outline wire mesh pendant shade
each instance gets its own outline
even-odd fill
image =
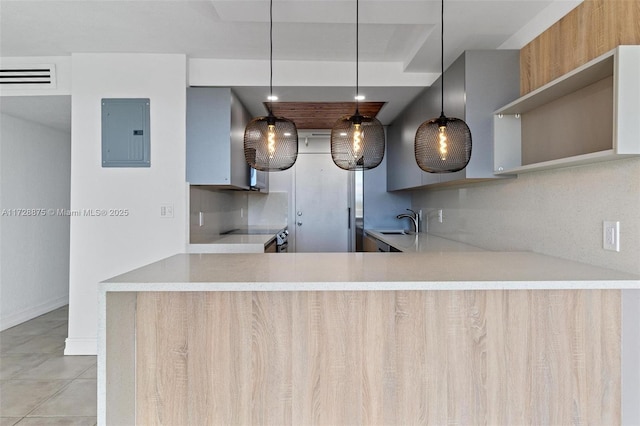
[[[430,173],[448,173],[460,171],[466,167],[471,158],[472,142],[470,129],[464,121],[456,118],[451,118],[443,116],[429,120],[421,124],[416,133],[414,146],[416,162],[421,169]]]
[[[270,116],[255,118],[246,126],[244,136],[244,147],[245,159],[250,166],[259,171],[280,171],[288,169],[295,163],[298,153],[298,132],[294,122],[285,118]]]
[[[331,153],[333,161],[340,168],[346,170],[365,170],[377,167],[381,162],[384,156],[385,146],[385,138],[384,129],[379,120],[374,117],[363,116],[356,113],[352,116],[346,115],[337,120],[331,131]]]

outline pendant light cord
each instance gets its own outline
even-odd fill
[[[359,0],[356,0],[356,91],[355,95],[356,105],[356,115],[360,114],[359,113]]]
[[[441,0],[441,116],[444,116],[444,0]]]
[[[273,0],[270,0],[270,37],[269,35],[270,41],[270,84],[269,111],[269,115],[273,115],[272,111],[273,95]]]

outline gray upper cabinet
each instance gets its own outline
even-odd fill
[[[187,91],[187,114],[186,121],[187,157],[187,181],[193,185],[210,185],[238,189],[249,189],[250,181],[250,169],[244,158],[244,150],[243,146],[244,130],[251,117],[249,113],[232,91],[228,88],[190,87]]]
[[[519,96],[519,50],[479,50],[465,52],[445,71],[444,110],[446,116],[464,119],[471,130],[473,147],[470,163],[464,170],[455,173],[439,174],[432,174],[424,172],[417,166],[414,153],[414,140],[416,131],[420,124],[429,119],[439,117],[441,110],[441,90],[442,78],[438,79],[407,106],[388,128],[387,190],[391,191],[443,184],[462,183],[499,177],[494,174],[493,149],[493,112]]]

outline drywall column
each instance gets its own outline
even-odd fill
[[[65,355],[96,354],[97,310],[97,283],[110,277],[176,253],[186,251],[188,195],[185,174],[186,58],[182,55],[158,54],[72,54],[72,92],[71,211],[79,213],[71,218],[70,243],[70,294],[69,335],[66,342]],[[150,98],[151,168],[101,168],[101,102],[101,98]],[[160,206],[173,205],[173,217],[160,217]]]
[[[0,220],[1,240],[0,249],[0,325],[3,330],[65,305],[68,301],[69,263],[69,218],[58,212],[69,209],[70,137],[71,134],[1,113],[0,118],[0,150],[1,154],[0,175],[0,209],[2,213]]]

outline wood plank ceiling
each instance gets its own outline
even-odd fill
[[[352,115],[355,111],[355,102],[274,102],[272,108],[274,116],[284,117],[294,122],[298,129],[331,129],[336,121],[344,115]],[[375,117],[386,103],[384,102],[359,102],[359,111],[362,115]],[[265,107],[268,111],[268,102],[264,102]]]

